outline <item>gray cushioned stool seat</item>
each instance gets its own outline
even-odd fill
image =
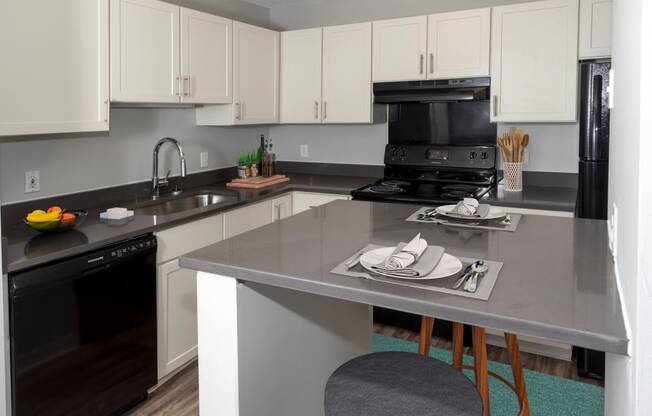
[[[412,353],[398,352],[381,352],[358,357],[342,365],[332,374],[327,383],[325,393],[325,416],[475,416],[482,415],[482,401],[473,383],[459,371],[442,361]]]

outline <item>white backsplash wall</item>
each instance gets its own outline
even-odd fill
[[[278,160],[290,161],[377,165],[383,165],[384,146],[388,143],[387,123],[374,125],[305,125],[271,126],[269,134],[273,141]],[[564,124],[498,124],[498,135],[512,127],[520,127],[530,135],[529,161],[524,170],[535,171],[577,173],[578,165],[579,128],[578,123],[568,123]],[[302,159],[299,148],[302,144],[308,144],[309,157]]]
[[[157,140],[167,136],[174,137],[182,143],[189,172],[234,166],[239,153],[259,146],[259,135],[268,133],[268,126],[238,127],[199,127],[195,125],[195,110],[179,108],[163,109],[134,109],[120,108],[111,110],[111,130],[109,134],[89,135],[67,138],[48,136],[26,139],[15,138],[12,142],[0,143],[0,202],[8,203],[136,182],[150,179],[152,174],[152,152]],[[178,156],[172,145],[166,144],[161,150],[160,175],[164,176],[169,168],[173,176],[178,173]],[[25,171],[40,170],[41,192],[25,194]],[[203,150],[208,152],[208,167],[200,170],[200,154]]]

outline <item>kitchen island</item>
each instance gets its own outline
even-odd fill
[[[429,224],[409,223],[404,220],[419,207],[412,205],[343,201],[337,201],[191,253],[181,258],[181,266],[199,271],[198,281],[200,408],[202,414],[239,415],[263,414],[292,416],[320,414],[323,387],[329,374],[342,362],[371,350],[372,305],[605,351],[609,360],[612,354],[627,354],[628,342],[612,262],[608,253],[606,221],[524,215],[515,232],[470,230]],[[412,238],[419,231],[430,244],[443,246],[451,255],[499,261],[504,264],[490,298],[485,301],[329,273],[335,266],[370,243],[390,246]]]

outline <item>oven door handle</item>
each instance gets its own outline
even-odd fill
[[[111,268],[111,263],[107,263],[100,266],[89,269],[82,272],[81,277],[84,277],[97,273],[107,270]]]

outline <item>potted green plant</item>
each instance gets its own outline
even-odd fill
[[[247,177],[247,164],[246,155],[242,154],[238,157],[237,163],[238,161],[238,177],[242,179],[246,179]]]

